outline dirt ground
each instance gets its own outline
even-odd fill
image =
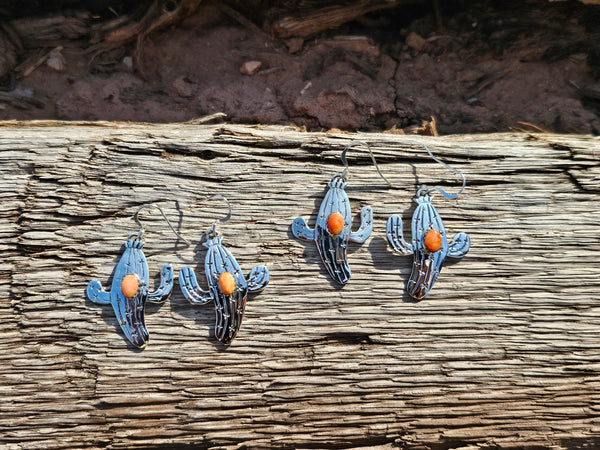
[[[135,44],[113,51],[101,61],[91,59],[86,38],[61,42],[64,68],[42,64],[25,77],[5,77],[3,91],[31,97],[33,102],[17,103],[0,99],[0,119],[118,120],[159,122],[184,121],[222,111],[232,123],[294,124],[308,129],[389,130],[397,132],[424,132],[423,123],[435,118],[437,129],[441,134],[503,131],[514,129],[600,134],[600,7],[570,2],[547,3],[542,1],[496,2],[475,1],[437,14],[429,7],[395,8],[370,13],[357,20],[305,39],[279,40],[260,23],[255,26],[235,20],[213,3],[205,3],[180,25],[156,33],[145,39],[141,54],[135,55]]]

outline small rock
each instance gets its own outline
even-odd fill
[[[304,39],[303,39],[299,37],[295,37],[297,38],[292,38],[285,41],[285,44],[288,48],[289,53],[292,54],[296,53],[302,50],[304,43]]]
[[[60,50],[61,49],[53,49],[50,53],[46,61],[46,65],[52,69],[59,72],[64,70],[65,66],[65,59]]]
[[[172,86],[175,92],[180,96],[186,98],[190,98],[193,94],[193,88],[191,84],[185,80],[185,77],[181,76],[174,81]]]
[[[254,75],[259,69],[262,65],[262,62],[258,61],[247,61],[241,66],[240,71],[242,74],[249,75]]]
[[[416,33],[414,32],[410,32],[406,38],[406,44],[413,49],[418,52],[422,50],[425,45],[427,41],[422,37]]]
[[[304,95],[312,86],[312,82],[310,81],[308,81],[304,87],[300,92],[300,95]]]
[[[123,65],[130,71],[133,69],[133,60],[131,56],[125,56],[122,61]]]

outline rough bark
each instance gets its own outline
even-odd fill
[[[174,124],[170,125],[14,123],[0,125],[0,392],[0,443],[9,448],[128,448],[171,445],[319,448],[371,446],[413,448],[500,447],[591,448],[600,445],[600,332],[599,138],[585,136],[510,134],[432,137],[379,134],[307,133],[284,127]],[[110,306],[100,307],[85,299],[84,289],[91,278],[107,283],[128,234],[138,231],[130,216],[143,203],[158,202],[184,235],[195,243],[190,247],[177,240],[153,210],[142,211],[147,230],[145,251],[154,283],[163,264],[203,266],[204,249],[198,244],[201,234],[225,211],[219,203],[205,201],[213,193],[225,194],[233,206],[233,218],[218,229],[245,272],[258,263],[268,265],[272,281],[263,293],[250,299],[239,335],[228,349],[216,345],[212,333],[214,308],[188,305],[176,284],[174,296],[162,307],[149,305],[145,313],[151,341],[145,351],[134,350],[124,339]],[[401,213],[408,234],[414,191],[419,183],[457,185],[453,174],[428,158],[421,145],[425,143],[441,158],[467,174],[468,186],[459,200],[434,199],[449,234],[468,232],[473,243],[468,256],[444,269],[429,296],[416,304],[403,293],[412,258],[392,254],[384,238],[386,217]],[[372,205],[375,219],[372,236],[364,245],[351,244],[349,259],[354,275],[343,290],[330,285],[314,244],[294,240],[289,227],[294,217],[303,216],[312,227],[327,181],[340,170],[340,149],[353,138],[370,142],[384,174],[397,188],[386,189],[365,152],[354,148],[349,152],[350,178],[347,190],[357,219],[361,206]],[[174,207],[175,198],[186,202],[178,213]]]

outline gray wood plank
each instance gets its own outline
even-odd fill
[[[588,136],[508,134],[432,137],[353,133],[306,133],[291,127],[173,124],[5,122],[0,123],[0,346],[0,442],[9,448],[126,448],[176,444],[206,447],[353,447],[452,448],[473,446],[573,448],[578,445],[600,445],[600,305],[600,225],[600,138]],[[225,242],[246,272],[259,262],[271,271],[271,283],[261,294],[249,299],[242,327],[232,346],[224,350],[213,338],[214,307],[189,305],[176,285],[172,298],[163,306],[149,304],[145,313],[151,341],[144,351],[135,350],[124,340],[111,308],[98,306],[85,299],[86,282],[97,278],[106,287],[126,236],[138,230],[130,217],[142,203],[157,202],[194,246],[178,241],[152,209],[141,214],[147,229],[145,250],[154,284],[163,263],[203,267],[204,251],[198,243],[202,233],[226,211],[221,203],[207,200],[214,192],[227,196],[233,207],[233,219],[219,227]],[[453,192],[457,178],[425,155],[424,142],[439,157],[467,174],[467,188],[458,200],[434,199],[449,234],[468,232],[473,243],[468,256],[444,269],[429,296],[416,304],[403,292],[413,259],[393,254],[384,238],[386,217],[401,213],[408,234],[417,184],[442,184]],[[372,235],[364,245],[351,244],[349,258],[353,278],[344,289],[333,288],[313,244],[294,240],[289,225],[300,215],[312,226],[330,176],[343,169],[338,157],[345,144],[355,139],[368,141],[393,189],[386,188],[363,150],[349,150],[350,176],[347,191],[352,204],[356,230],[361,206],[372,205],[375,221]],[[184,202],[179,213],[175,208],[175,199]]]

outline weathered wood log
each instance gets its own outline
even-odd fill
[[[124,448],[194,444],[200,447],[278,447],[309,448],[373,446],[411,448],[584,448],[600,446],[600,278],[599,253],[600,138],[545,134],[508,134],[432,137],[379,134],[307,133],[288,127],[170,124],[79,124],[7,122],[0,125],[0,246],[3,258],[0,269],[0,443],[6,448]],[[173,297],[162,307],[150,305],[145,313],[151,341],[145,351],[134,350],[124,339],[111,308],[92,304],[83,294],[89,280],[98,279],[106,287],[127,234],[138,231],[130,216],[143,203],[158,202],[193,246],[179,242],[152,209],[142,212],[147,229],[145,250],[154,284],[161,264],[203,266],[204,249],[198,244],[202,233],[225,211],[219,204],[205,201],[214,192],[227,196],[233,206],[233,218],[219,229],[245,272],[258,263],[268,265],[272,281],[262,294],[249,299],[240,333],[229,348],[219,347],[212,336],[214,308],[188,305],[176,284]],[[458,200],[435,199],[449,233],[468,232],[473,243],[468,256],[444,269],[429,296],[415,304],[403,292],[412,259],[392,254],[384,238],[386,218],[401,213],[408,234],[413,195],[419,183],[455,185],[455,177],[423,152],[422,144],[467,175],[468,187]],[[314,245],[293,239],[289,228],[294,217],[304,216],[312,227],[327,181],[341,169],[340,150],[354,138],[368,141],[394,190],[383,185],[364,150],[351,149],[348,193],[356,215],[364,205],[372,205],[375,219],[373,235],[365,244],[350,247],[351,280],[342,290],[330,284]],[[175,198],[185,202],[179,214],[173,207]]]
[[[26,48],[53,47],[66,40],[73,40],[85,38],[89,35],[89,27],[87,23],[91,18],[89,13],[81,12],[68,16],[61,15],[46,17],[30,17],[15,19],[9,22],[16,32]]]

